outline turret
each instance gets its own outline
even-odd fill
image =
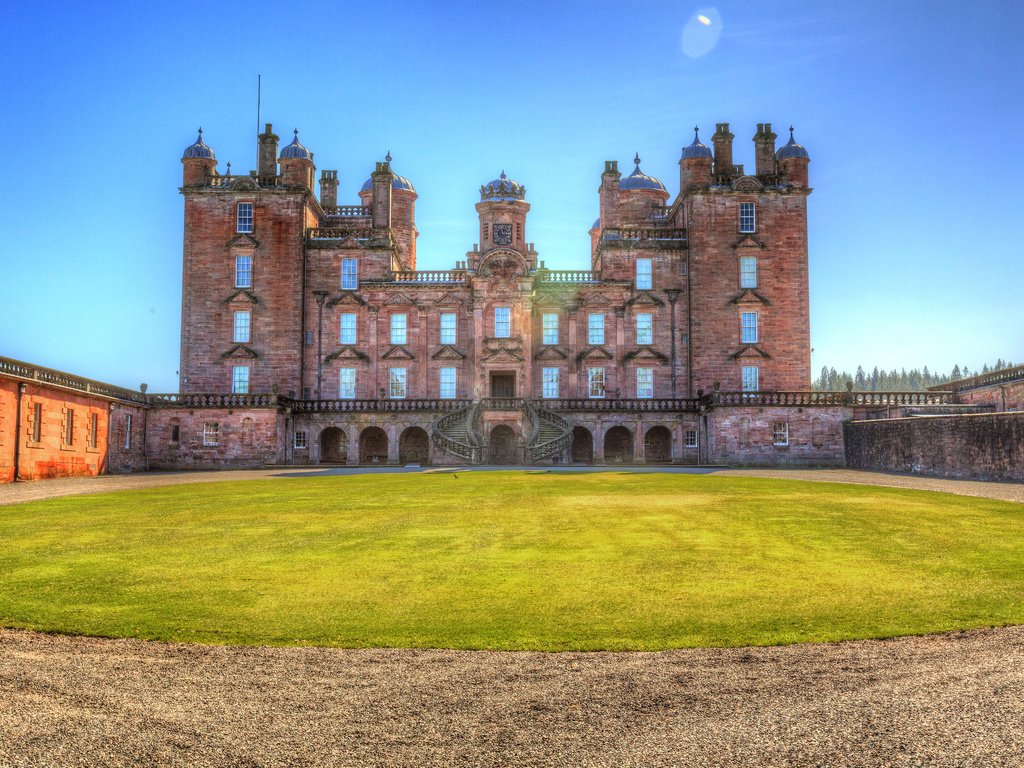
[[[183,170],[183,186],[205,186],[210,178],[216,175],[217,160],[211,147],[205,144],[202,138],[203,129],[199,128],[197,141],[184,150],[182,158]]]
[[[775,142],[777,135],[773,133],[770,123],[757,124],[757,131],[753,139],[755,147],[755,163],[756,175],[774,175],[776,171],[775,156]]]
[[[326,209],[333,208],[337,206],[338,181],[337,170],[325,170],[321,172],[320,185],[320,202],[322,207]]]
[[[292,187],[303,187],[312,191],[314,184],[314,173],[313,154],[298,141],[298,129],[295,128],[293,141],[281,151],[279,160],[281,168],[282,181],[285,186]]]
[[[808,187],[808,173],[809,155],[803,146],[795,142],[793,135],[793,127],[790,125],[790,139],[788,143],[779,149],[775,156],[779,175],[783,176],[788,184],[794,187]]]
[[[717,123],[716,131],[712,138],[714,149],[714,173],[717,175],[732,176],[734,172],[732,145],[734,135],[730,132],[728,123]]]
[[[699,140],[698,126],[694,127],[695,136],[693,142],[682,150],[682,155],[679,162],[680,170],[680,191],[684,193],[689,190],[708,186],[713,162],[713,155],[710,149]]]
[[[272,124],[268,123],[265,126],[265,132],[258,135],[258,177],[272,177],[277,176],[277,159],[279,138],[272,130]]]

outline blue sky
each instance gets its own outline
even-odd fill
[[[419,268],[449,267],[473,246],[479,185],[504,169],[528,188],[528,235],[550,268],[588,267],[588,228],[596,217],[599,176],[605,159],[617,159],[628,173],[633,153],[676,194],[679,153],[697,123],[708,139],[716,122],[731,122],[737,161],[752,167],[755,123],[771,121],[782,142],[790,122],[811,156],[810,245],[813,368],[981,366],[1000,357],[1024,362],[1024,329],[1018,287],[1024,283],[1024,259],[1017,235],[1024,168],[1023,5],[1017,2],[929,3],[658,2],[574,3],[204,3],[181,6],[154,3],[10,5],[0,35],[0,108],[7,128],[5,182],[0,188],[0,354],[133,387],[145,380],[153,392],[177,389],[182,220],[179,158],[201,124],[222,165],[244,173],[255,166],[256,76],[263,75],[263,115],[283,138],[296,126],[320,167],[339,170],[341,203],[350,203],[374,164],[390,149],[394,168],[418,188]],[[713,20],[693,37],[683,32],[699,13]]]

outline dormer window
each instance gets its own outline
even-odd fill
[[[249,202],[247,203],[238,203],[236,210],[236,231],[239,233],[253,233],[253,203]]]

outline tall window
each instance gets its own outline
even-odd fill
[[[342,313],[340,323],[340,344],[357,344],[357,322],[355,313]]]
[[[124,450],[130,450],[132,446],[132,414],[129,413],[124,415],[124,439],[123,446]]]
[[[42,403],[34,403],[32,411],[32,441],[37,443],[41,441],[42,423]]]
[[[252,287],[252,255],[237,255],[235,259],[235,287],[240,288],[247,288]]]
[[[203,430],[203,446],[217,446],[219,443],[219,422],[205,422]]]
[[[757,259],[753,256],[742,256],[740,259],[740,288],[757,288]]]
[[[653,334],[652,315],[649,313],[639,313],[635,316],[636,320],[636,340],[637,344],[653,344]]]
[[[249,391],[249,374],[250,370],[248,366],[233,366],[232,371],[232,394],[247,394]]]
[[[494,335],[498,338],[509,338],[511,335],[511,307],[495,307],[494,326]]]
[[[652,398],[654,386],[653,373],[653,368],[637,368],[636,372],[637,382],[637,398]]]
[[[352,368],[343,368],[339,370],[339,399],[355,399],[356,395],[356,369]]]
[[[590,398],[605,398],[605,368],[590,368],[588,371],[588,389]]]
[[[636,289],[650,290],[652,287],[652,260],[649,258],[636,258],[636,278],[635,285]]]
[[[357,270],[358,260],[355,258],[343,258],[341,266],[341,290],[356,290],[358,287],[358,268]]]
[[[590,313],[588,319],[588,343],[592,345],[603,345],[605,342],[605,321],[604,314],[598,313]]]
[[[457,369],[454,367],[441,367],[439,373],[440,380],[439,393],[440,398],[445,399],[455,399],[456,395],[457,375]]]
[[[250,341],[251,319],[251,315],[250,311],[236,311],[233,316],[234,320],[233,327],[233,341],[237,343],[247,343]]]
[[[789,426],[788,422],[773,422],[772,438],[774,446],[783,447],[788,446],[789,442]]]
[[[559,368],[542,368],[542,394],[543,398],[559,398]]]
[[[67,409],[66,412],[65,425],[64,444],[70,446],[74,444],[74,428],[75,414],[73,409]]]
[[[89,415],[89,429],[88,444],[90,448],[98,448],[98,416],[95,412]]]
[[[758,343],[758,313],[754,312],[741,312],[741,343]]]
[[[741,370],[742,381],[741,382],[743,391],[758,391],[759,387],[759,370],[757,366],[744,366]]]
[[[236,211],[236,231],[239,233],[253,233],[253,203],[238,203]]]
[[[542,343],[548,345],[557,345],[559,332],[559,317],[557,313],[544,313],[542,319]]]
[[[389,390],[390,398],[395,399],[404,399],[407,395],[407,377],[405,368],[391,368],[389,372]]]
[[[457,342],[457,313],[445,312],[440,315],[440,344],[452,345]]]
[[[390,340],[392,345],[403,345],[407,343],[407,315],[404,313],[391,314],[391,319]]]
[[[751,202],[739,203],[739,231],[742,233],[754,233],[756,230],[755,207],[755,203]]]

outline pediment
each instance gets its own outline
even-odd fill
[[[336,360],[352,361],[359,360],[365,361],[369,360],[368,355],[358,350],[349,344],[340,348],[326,357],[324,361],[329,362]]]
[[[733,190],[741,192],[753,192],[760,191],[764,189],[762,182],[755,176],[745,175],[734,179],[731,184]]]
[[[390,360],[395,359],[402,359],[407,360],[414,359],[414,355],[405,347],[396,345],[391,347],[389,350],[382,355],[382,359],[386,359]]]
[[[603,359],[608,360],[613,359],[613,355],[607,351],[604,347],[596,346],[582,351],[577,355],[576,360],[579,362],[588,359]]]
[[[664,302],[649,292],[641,292],[634,296],[625,303],[627,307],[632,305],[645,306],[664,306]]]
[[[328,307],[333,307],[339,305],[365,306],[367,302],[357,294],[350,291],[346,291],[331,299],[327,304]]]
[[[523,362],[524,358],[519,351],[503,347],[495,350],[482,358],[482,361],[505,362]]]
[[[624,363],[634,359],[641,360],[656,360],[660,362],[668,362],[669,358],[665,355],[652,347],[644,345],[625,354],[623,359]]]
[[[450,345],[444,345],[436,352],[431,357],[432,360],[460,360],[465,359],[465,355]]]
[[[413,300],[401,293],[397,293],[387,299],[384,303],[385,306],[390,305],[403,305],[410,306],[416,304]]]
[[[434,303],[436,306],[447,307],[455,307],[462,306],[463,301],[450,293],[445,293],[437,299]]]
[[[260,303],[257,297],[251,291],[244,289],[239,289],[230,295],[225,301],[226,304],[239,303],[246,303],[255,305]]]
[[[540,348],[535,354],[533,359],[540,360],[564,360],[568,358],[567,353],[558,347],[553,345],[548,345]]]
[[[771,356],[756,344],[748,344],[742,346],[730,356],[735,359],[754,357],[759,357],[767,359],[771,359]]]
[[[746,289],[733,297],[730,302],[734,304],[744,304],[759,303],[768,306],[772,305],[770,301],[753,289]]]
[[[737,241],[733,246],[735,248],[753,248],[764,249],[765,245],[750,234],[746,234]]]
[[[258,358],[258,354],[249,346],[242,344],[236,344],[226,352],[222,353],[221,357],[226,359],[231,358],[247,358],[254,359]]]
[[[244,249],[255,248],[259,245],[259,241],[250,234],[240,233],[233,237],[227,242],[226,247],[233,248],[240,248]]]

